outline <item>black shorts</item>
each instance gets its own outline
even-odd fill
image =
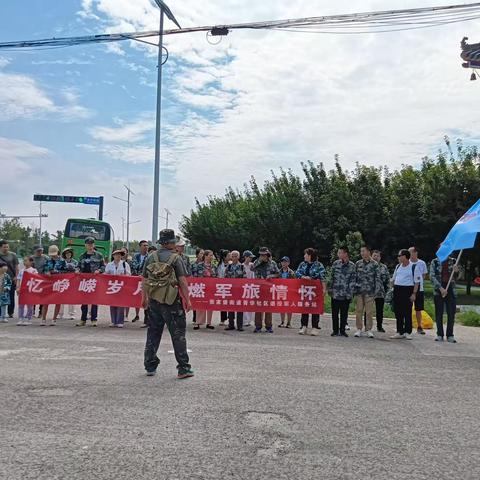
[[[417,292],[415,301],[414,303],[415,311],[423,311],[424,309],[424,292],[422,291],[418,291],[420,292]]]

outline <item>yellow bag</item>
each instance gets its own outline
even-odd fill
[[[433,329],[434,321],[426,311],[422,311],[422,328],[425,329]],[[416,313],[413,307],[412,309],[412,324],[414,328],[417,328],[417,324]]]

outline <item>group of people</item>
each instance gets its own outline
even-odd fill
[[[422,312],[424,308],[424,281],[428,273],[433,286],[438,341],[456,342],[453,332],[456,308],[455,278],[456,274],[455,260],[451,258],[442,263],[437,259],[432,260],[429,271],[425,262],[418,257],[418,250],[414,246],[398,252],[398,264],[391,275],[387,266],[382,262],[381,252],[363,245],[360,252],[361,260],[351,262],[348,247],[338,248],[338,258],[328,270],[319,260],[317,251],[313,248],[305,248],[303,260],[294,271],[288,256],[283,256],[278,264],[273,260],[270,250],[264,247],[259,250],[257,258],[252,251],[221,250],[217,259],[212,250],[197,249],[195,261],[191,262],[184,252],[185,243],[176,237],[175,249],[184,267],[186,277],[312,279],[322,282],[323,293],[331,296],[332,336],[349,336],[348,316],[351,302],[355,299],[355,337],[374,338],[373,324],[376,319],[376,332],[384,332],[383,321],[386,297],[393,307],[397,324],[393,339],[412,339],[412,306],[416,312],[417,334],[425,334],[422,325]],[[139,243],[139,251],[130,258],[126,248],[114,250],[110,263],[105,262],[103,256],[95,247],[95,240],[90,237],[85,240],[85,251],[77,260],[73,258],[73,249],[67,248],[60,252],[57,246],[51,245],[46,256],[41,246],[35,247],[33,255],[23,258],[23,269],[19,270],[19,262],[15,253],[11,252],[7,241],[0,241],[0,321],[6,322],[13,317],[15,306],[15,293],[19,288],[24,272],[52,275],[73,272],[118,275],[143,275],[146,262],[151,252],[158,249],[144,240]],[[228,330],[242,331],[253,323],[255,333],[261,332],[264,326],[267,333],[273,333],[272,313],[220,311],[220,326]],[[299,334],[317,336],[320,331],[320,314],[301,314]],[[193,311],[194,331],[201,328],[214,329],[212,311]],[[81,305],[81,319],[76,326],[85,326],[89,317],[93,327],[97,325],[98,305]],[[110,311],[112,327],[122,328],[128,315],[129,308],[111,306]],[[34,305],[18,305],[18,325],[30,325],[35,312]],[[53,326],[66,312],[62,305],[55,305],[49,325]],[[292,328],[292,313],[282,313],[279,328]],[[47,325],[48,305],[40,305],[38,311],[42,326]],[[69,305],[68,316],[75,319],[75,306]],[[142,327],[147,327],[149,314],[146,309]],[[444,332],[443,317],[445,309],[447,314],[447,328]],[[139,320],[140,309],[136,309],[132,323]]]
[[[337,258],[328,270],[318,259],[318,252],[313,248],[304,249],[304,258],[295,271],[291,269],[289,256],[282,257],[279,264],[275,262],[269,249],[265,247],[259,250],[257,259],[250,249],[243,252],[222,250],[219,255],[218,266],[214,262],[215,257],[212,250],[197,249],[195,262],[186,264],[188,274],[194,277],[311,279],[321,281],[324,293],[331,296],[332,326],[331,336],[348,337],[348,316],[351,302],[355,300],[355,337],[375,338],[373,327],[375,316],[377,332],[385,332],[383,325],[386,298],[392,306],[396,317],[396,331],[392,339],[412,339],[412,309],[415,313],[418,334],[425,335],[422,325],[422,313],[425,301],[424,281],[429,274],[434,290],[437,332],[436,341],[442,341],[446,338],[450,343],[456,343],[453,331],[456,308],[456,296],[455,283],[457,270],[453,257],[442,263],[437,258],[432,261],[429,270],[425,261],[420,259],[418,250],[415,246],[398,251],[398,263],[392,274],[382,261],[382,253],[378,250],[372,250],[367,246],[363,246],[360,251],[361,259],[354,263],[350,259],[350,253],[347,247],[338,248]],[[234,330],[236,317],[236,330],[241,331],[254,320],[254,333],[260,333],[264,324],[266,332],[273,333],[272,313],[233,312],[221,311],[220,316],[220,326],[226,326],[226,330]],[[318,336],[320,331],[318,314],[301,314],[299,334]],[[205,325],[207,329],[213,329],[211,311],[196,311],[194,315],[195,331]],[[292,313],[282,313],[279,327],[291,328]],[[443,325],[443,316],[445,309],[447,313],[447,323],[446,336]]]
[[[95,247],[95,241],[93,237],[87,237],[85,241],[85,250],[78,259],[74,259],[74,250],[68,246],[61,253],[57,245],[51,245],[48,249],[48,255],[45,255],[42,245],[34,247],[33,255],[24,257],[22,270],[16,254],[10,251],[8,242],[4,240],[0,241],[0,322],[6,323],[14,317],[16,301],[15,295],[19,292],[24,272],[46,275],[55,275],[65,273],[82,273],[120,275],[141,275],[145,261],[150,253],[157,248],[146,241],[140,242],[139,251],[129,258],[127,249],[123,247],[114,251],[109,262],[105,261],[104,257]],[[81,317],[76,326],[85,326],[89,317],[93,328],[97,326],[98,305],[81,305]],[[110,306],[111,327],[123,328],[125,321],[128,315],[129,308]],[[18,307],[18,325],[31,325],[35,313],[35,305],[20,305]],[[54,327],[59,318],[64,318],[66,314],[65,306],[56,304],[49,325]],[[40,326],[46,326],[49,304],[38,305],[38,316],[41,320]],[[75,305],[68,305],[68,315],[71,320],[75,319]],[[140,309],[136,308],[132,323],[139,320]],[[147,327],[146,318],[142,326]]]

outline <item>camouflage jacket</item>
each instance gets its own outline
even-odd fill
[[[9,274],[5,273],[2,278],[0,278],[1,283],[2,281],[2,293],[0,293],[0,306],[10,305],[10,293],[12,286],[12,280]]]
[[[280,266],[279,269],[280,267],[279,278],[288,279],[295,279],[296,277],[295,272],[291,269],[289,267],[287,271],[283,271],[283,270]]]
[[[146,261],[148,257],[148,253],[142,258],[142,256],[140,252],[136,252],[138,253],[135,253],[130,264],[131,270],[132,275],[137,276],[142,275],[143,273],[143,268]]]
[[[44,273],[56,274],[61,273],[62,273],[61,267],[62,265],[62,261],[64,261],[64,259],[60,257],[56,259],[49,257],[47,258],[44,268]]]
[[[298,266],[296,273],[296,278],[300,278],[304,276],[309,276],[311,279],[325,281],[326,275],[326,271],[324,266],[321,262],[317,261],[313,262],[310,267],[310,271],[308,271],[309,264],[304,261]]]
[[[225,278],[246,278],[246,272],[245,267],[242,263],[232,264],[234,263],[227,265],[226,269],[225,270]]]
[[[440,287],[446,288],[446,282],[442,282],[442,264],[438,258],[435,258],[430,265],[429,271],[429,275],[432,285],[434,288],[434,295],[440,295]],[[448,273],[450,277],[455,265],[456,261],[453,257],[449,257],[447,261],[448,261]],[[457,294],[456,291],[456,279],[457,275],[453,275],[449,290],[451,289],[455,298]]]
[[[79,257],[78,268],[80,273],[93,273],[98,269],[102,274],[105,269],[105,265],[103,256],[99,252],[95,252],[89,257],[86,251]]]
[[[349,260],[346,264],[340,260],[336,260],[332,265],[329,274],[327,282],[327,288],[328,292],[333,299],[342,300],[352,299],[355,291],[356,279],[356,271],[355,264]]]
[[[55,271],[59,273],[73,273],[77,270],[78,266],[78,262],[74,259],[72,259],[68,261],[65,259],[61,258],[56,262],[55,267]]]
[[[255,278],[266,278],[270,276],[275,277],[273,278],[278,278],[279,274],[279,269],[277,265],[274,261],[270,260],[266,262],[262,262],[258,258],[253,264],[252,269],[255,274]]]
[[[203,261],[199,263],[195,263],[191,265],[192,269],[192,276],[195,277],[206,277],[205,272],[207,269],[206,265]],[[217,275],[215,266],[211,263],[211,277],[216,277]]]
[[[385,264],[381,263],[379,263],[380,274],[380,278],[382,287],[380,291],[378,293],[376,298],[384,298],[390,287],[390,276],[388,268]]]
[[[383,288],[380,273],[379,264],[373,260],[366,262],[362,259],[356,262],[355,267],[356,274],[355,291],[355,295],[364,295],[378,297]]]

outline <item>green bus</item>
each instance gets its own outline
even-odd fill
[[[74,251],[74,256],[77,260],[81,254],[85,251],[85,239],[92,236],[95,240],[96,250],[100,252],[108,262],[110,260],[113,245],[112,236],[112,230],[110,225],[106,222],[89,219],[68,219],[66,225],[62,242],[62,250],[70,246]]]

